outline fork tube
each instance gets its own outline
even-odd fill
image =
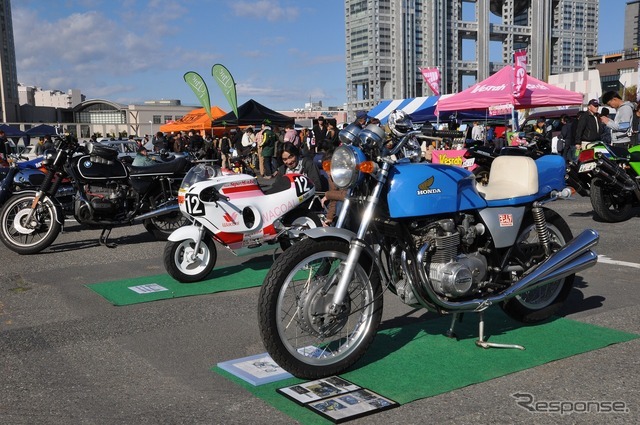
[[[200,227],[199,228],[199,232],[197,240],[195,241],[195,245],[190,259],[194,262],[197,257],[197,253],[198,254],[201,243],[202,242],[205,231],[205,227],[201,224],[199,223]]]
[[[380,173],[380,177],[372,193],[367,199],[368,203],[363,215],[356,238],[351,241],[349,255],[344,263],[344,268],[340,277],[330,308],[330,312],[334,314],[339,312],[345,296],[360,255],[366,244],[364,240],[369,225],[371,221],[387,178],[390,165],[385,162]]]

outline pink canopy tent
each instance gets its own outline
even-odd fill
[[[554,86],[530,76],[527,76],[526,90],[523,96],[519,98],[514,98],[512,81],[514,72],[512,67],[507,66],[488,78],[470,87],[463,91],[448,97],[440,99],[437,105],[435,113],[465,110],[477,110],[486,109],[493,105],[512,104],[515,109],[521,109],[550,106],[580,105],[583,101],[583,94]]]

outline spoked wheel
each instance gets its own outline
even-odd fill
[[[514,319],[526,323],[536,323],[547,319],[559,310],[568,296],[573,284],[575,273],[566,277],[528,291],[506,301],[502,305],[505,312]],[[544,251],[539,239],[533,220],[529,219],[524,223],[521,231],[516,240],[514,254],[511,262],[511,266],[524,266],[536,258],[542,261],[544,256]],[[551,210],[544,209],[552,249],[554,253],[573,238],[569,227],[562,217]]]
[[[185,225],[189,224],[190,220],[178,210],[164,215],[145,220],[143,222],[145,229],[154,235],[157,240],[167,240],[173,231]],[[178,193],[178,188],[173,188],[171,197],[163,191],[151,200],[154,208],[161,208],[169,202],[176,198]]]
[[[322,221],[317,212],[304,208],[299,208],[292,211],[285,217],[284,224],[289,227],[294,231],[289,234],[285,234],[280,237],[280,246],[283,251],[289,248],[295,243],[297,239],[290,236],[298,233],[301,231],[322,226]]]
[[[297,243],[294,249],[288,250],[279,257],[269,271],[262,286],[259,299],[259,323],[263,343],[274,360],[282,367],[297,377],[308,379],[314,379],[340,373],[354,364],[365,352],[373,340],[382,315],[382,298],[380,278],[376,269],[361,263],[356,266],[343,303],[336,313],[330,311],[334,293],[349,251],[349,244],[343,241],[329,240],[320,241],[306,239]]]
[[[20,254],[32,254],[37,253],[50,246],[57,237],[61,229],[61,225],[58,221],[56,208],[49,198],[45,198],[39,202],[30,220],[28,220],[35,196],[33,192],[14,195],[6,202],[0,213],[0,239],[7,248]]]
[[[591,184],[590,198],[592,206],[596,215],[603,221],[612,223],[625,221],[632,217],[632,202],[630,198],[630,193],[616,188],[609,188],[599,179],[594,179]]]
[[[200,281],[206,277],[213,269],[217,260],[217,252],[215,242],[209,237],[205,237],[201,243],[197,252],[195,252],[195,241],[189,239],[177,242],[168,242],[164,251],[164,262],[167,272],[175,279],[184,283],[190,283]]]

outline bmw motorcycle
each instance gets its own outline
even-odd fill
[[[30,160],[17,154],[9,154],[7,157],[7,167],[0,168],[0,207],[10,197],[15,193],[28,189],[37,189],[43,181],[45,176],[42,165],[43,158],[39,157]],[[68,205],[73,193],[73,188],[69,181],[65,181],[56,195],[63,205]]]
[[[589,196],[596,216],[606,222],[613,223],[628,220],[634,214],[633,207],[640,204],[640,144],[629,148],[611,146],[601,142],[596,142],[586,146],[580,153],[577,161],[567,166],[567,184],[573,187],[581,196]]]
[[[267,274],[259,295],[259,325],[263,343],[274,360],[293,375],[307,380],[343,373],[362,357],[373,340],[382,317],[384,291],[389,290],[409,306],[428,310],[453,317],[448,335],[455,335],[455,323],[462,313],[479,313],[478,346],[485,347],[504,346],[487,342],[484,337],[484,311],[496,303],[512,318],[525,323],[534,323],[547,319],[559,309],[571,290],[575,273],[595,265],[598,256],[590,249],[600,240],[595,230],[585,230],[575,238],[563,217],[546,207],[548,203],[571,196],[564,183],[564,159],[556,155],[545,155],[535,160],[526,156],[499,156],[493,162],[487,186],[477,185],[473,173],[459,167],[399,159],[395,156],[411,138],[420,136],[421,131],[408,130],[403,136],[392,139],[393,149],[386,151],[385,132],[371,125],[360,131],[350,125],[339,134],[343,144],[333,152],[329,169],[336,186],[348,189],[348,195],[339,214],[337,226],[304,230],[302,240],[277,258]],[[348,216],[355,227],[342,226]]]
[[[46,169],[44,180],[37,190],[26,190],[15,194],[7,200],[0,211],[0,239],[7,248],[20,254],[32,254],[40,252],[52,244],[62,230],[68,212],[82,225],[103,228],[98,242],[109,247],[116,246],[108,242],[108,237],[113,227],[140,222],[159,239],[165,239],[175,229],[187,223],[187,219],[180,213],[177,203],[177,193],[180,182],[192,164],[188,157],[177,157],[166,162],[146,167],[127,167],[118,159],[116,150],[98,143],[88,142],[85,148],[73,136],[56,136],[56,149],[46,151],[43,164]],[[74,192],[71,210],[65,209],[56,196],[60,191],[62,182],[67,178],[71,180]]]
[[[188,283],[201,281],[213,270],[217,259],[216,242],[238,256],[251,254],[280,247],[286,249],[294,242],[302,230],[322,226],[321,216],[312,206],[315,190],[311,180],[302,174],[285,174],[278,177],[268,189],[261,188],[254,176],[234,173],[203,163],[192,168],[182,182],[178,199],[181,212],[192,220],[192,224],[175,230],[169,237],[164,253],[164,262],[167,272],[178,281]]]

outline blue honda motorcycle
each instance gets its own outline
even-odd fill
[[[328,169],[336,185],[349,190],[335,226],[305,230],[305,238],[279,256],[270,269],[261,288],[259,303],[259,324],[263,342],[274,361],[299,378],[313,379],[341,373],[356,363],[372,343],[382,317],[384,289],[388,289],[408,305],[451,316],[452,324],[447,333],[455,336],[454,325],[462,313],[479,314],[479,333],[477,344],[482,347],[523,347],[486,342],[484,334],[484,311],[496,303],[512,318],[525,323],[541,322],[558,311],[572,289],[575,273],[595,265],[598,257],[591,249],[600,239],[594,230],[586,230],[574,238],[565,220],[546,206],[549,202],[569,197],[571,193],[565,186],[565,166],[563,158],[555,155],[542,156],[536,160],[525,156],[500,156],[494,160],[487,186],[477,185],[473,174],[463,168],[412,161],[409,153],[418,149],[422,140],[439,136],[437,131],[413,131],[411,122],[401,115],[394,120],[393,113],[388,122],[393,135],[387,136],[381,128],[371,125],[362,130],[350,125],[339,133],[342,144],[333,154]]]

